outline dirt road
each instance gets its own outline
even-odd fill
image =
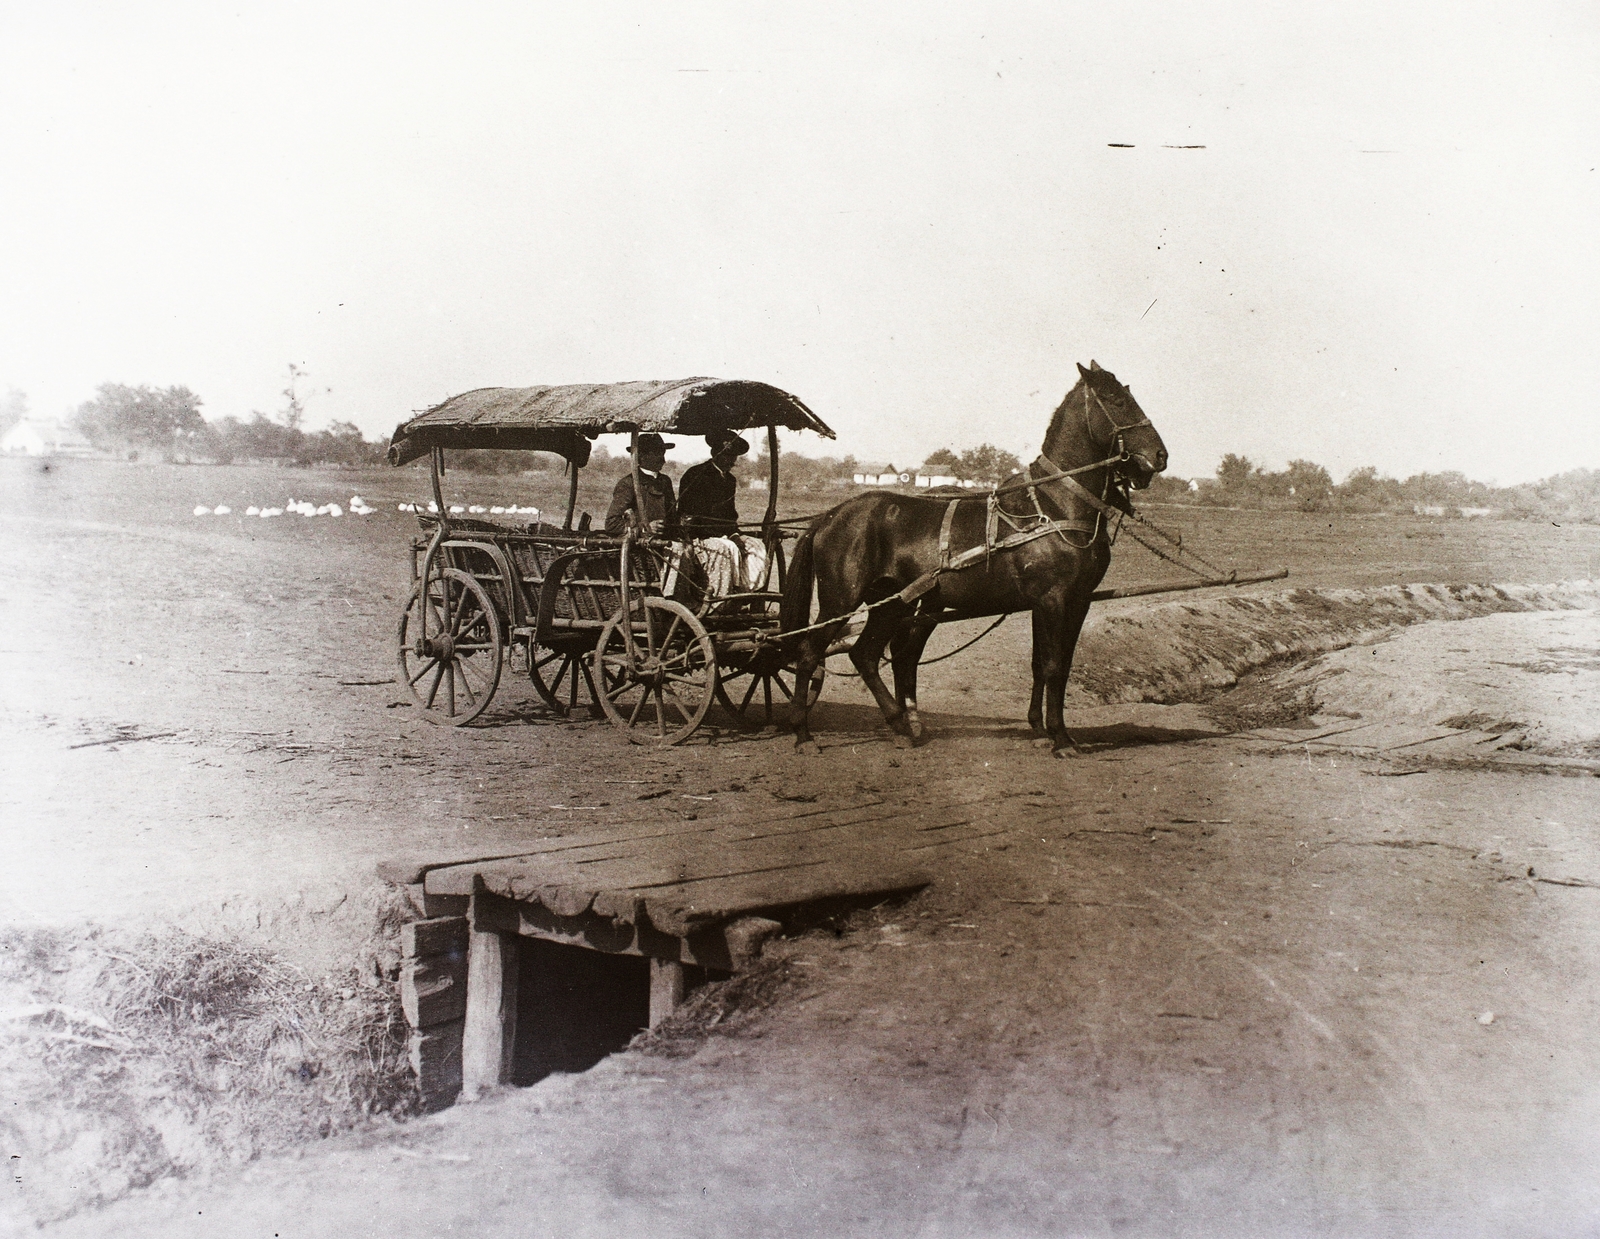
[[[1600,729],[1586,692],[1597,640],[1593,617],[1565,611],[1558,635],[1510,616],[1413,626],[1399,640],[1330,656],[1386,668],[1321,679],[1322,709],[1295,733],[1223,734],[1250,715],[1153,704],[1082,709],[1074,717],[1086,755],[1057,763],[1031,747],[1019,723],[1026,639],[1011,627],[928,678],[929,743],[899,754],[849,681],[832,680],[817,719],[821,758],[795,756],[787,738],[718,730],[667,753],[628,748],[606,723],[555,723],[511,680],[487,727],[445,732],[411,720],[394,687],[387,643],[404,567],[320,527],[298,539],[200,531],[178,523],[125,526],[94,512],[33,520],[27,541],[28,623],[12,594],[3,783],[10,854],[0,882],[8,922],[175,921],[254,934],[311,967],[338,965],[366,937],[374,860],[397,852],[506,844],[655,814],[751,815],[788,801],[969,806],[959,833],[927,843],[935,885],[909,903],[881,908],[843,935],[819,931],[778,944],[769,998],[694,1038],[618,1055],[596,1068],[426,1119],[320,1144],[209,1179],[170,1181],[49,1228],[59,1235],[612,1235],[639,1228],[666,1235],[1568,1235],[1600,1229],[1599,1050],[1597,788],[1582,763]],[[1384,715],[1434,731],[1444,709],[1529,725],[1505,763],[1296,741]],[[1378,690],[1420,657],[1431,667],[1494,666],[1493,697],[1532,686],[1514,710],[1437,692],[1418,714]],[[1300,700],[1306,680],[1247,683],[1240,701]],[[1545,740],[1566,755],[1568,777],[1534,771]],[[1583,684],[1562,706],[1543,690]]]
[[[773,1009],[680,1057],[630,1051],[593,1070],[395,1129],[255,1166],[236,1178],[172,1189],[63,1226],[61,1235],[612,1235],[642,1229],[673,1235],[1580,1234],[1600,1220],[1596,1022],[1597,889],[1600,861],[1592,836],[1595,780],[1443,770],[1397,777],[1378,759],[1268,751],[1237,739],[1121,747],[1046,767],[1012,728],[968,729],[958,755],[938,744],[905,756],[845,737],[806,770],[774,744],[671,761],[698,794],[757,763],[790,794],[828,795],[842,774],[893,796],[993,804],[995,832],[930,849],[936,887],[840,938],[818,932],[781,947],[787,979]]]

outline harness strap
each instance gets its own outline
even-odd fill
[[[1006,551],[1063,531],[1088,532],[1094,527],[1082,521],[1052,521],[1042,525],[1009,535],[997,543],[987,543],[970,548],[951,557],[939,566],[917,578],[901,590],[878,603],[868,604],[868,611],[893,599],[910,604],[930,591],[944,572],[964,570],[995,553]],[[800,630],[789,630],[784,636]]]
[[[941,567],[948,567],[950,559],[950,552],[949,547],[952,527],[960,499],[950,501],[944,514],[939,535],[938,550],[938,561]]]

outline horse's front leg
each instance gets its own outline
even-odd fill
[[[1053,742],[1045,729],[1043,705],[1045,683],[1042,652],[1049,637],[1049,631],[1042,622],[1042,612],[1036,608],[1030,614],[1032,634],[1032,684],[1027,718],[1035,747],[1049,747]]]
[[[1036,654],[1042,647],[1045,688],[1045,719],[1053,755],[1062,758],[1075,754],[1079,749],[1065,727],[1063,713],[1065,691],[1077,642],[1090,605],[1090,598],[1068,599],[1059,608],[1051,608],[1042,624],[1050,632],[1041,635],[1041,610],[1036,610],[1035,632]],[[1038,638],[1046,634],[1049,639],[1041,643]]]
[[[895,683],[895,694],[906,728],[906,733],[914,742],[921,739],[924,730],[917,707],[917,686],[918,666],[927,642],[938,622],[936,615],[919,615],[900,627],[890,644],[892,665]]]

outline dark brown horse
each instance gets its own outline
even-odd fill
[[[844,630],[851,614],[864,605],[871,609],[849,656],[904,748],[923,734],[916,703],[916,669],[928,637],[939,622],[1027,610],[1033,615],[1033,687],[1028,721],[1059,757],[1073,745],[1063,722],[1063,696],[1075,648],[1092,596],[1111,562],[1106,505],[1127,508],[1126,488],[1144,488],[1167,464],[1165,445],[1126,387],[1092,361],[1053,415],[1039,459],[992,496],[982,491],[958,499],[873,492],[851,499],[817,518],[800,539],[787,577],[782,606],[782,630],[796,633],[785,645],[795,655],[797,690],[792,712],[797,748],[815,752],[807,721],[816,693],[798,688],[818,683],[827,648]],[[885,647],[890,651],[896,692],[891,696],[878,670]],[[816,621],[810,617],[814,592],[818,606]]]

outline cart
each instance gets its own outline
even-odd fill
[[[397,652],[401,680],[424,719],[453,727],[474,721],[488,708],[512,653],[519,657],[544,703],[559,716],[603,715],[639,743],[674,744],[693,734],[716,698],[743,724],[767,723],[796,689],[775,640],[786,559],[778,513],[779,427],[836,437],[798,398],[764,383],[700,378],[675,381],[475,390],[450,398],[398,427],[387,452],[392,465],[430,458],[434,510],[418,514],[423,534],[411,544],[412,588],[398,621]],[[618,538],[574,527],[579,474],[600,434],[628,434],[633,449],[640,433],[699,435],[766,427],[770,470],[765,516],[746,530],[766,548],[766,577],[745,593],[714,595],[682,587],[684,544],[631,529]],[[550,452],[564,457],[570,475],[565,520],[520,526],[452,514],[442,495],[447,451],[484,448]]]

